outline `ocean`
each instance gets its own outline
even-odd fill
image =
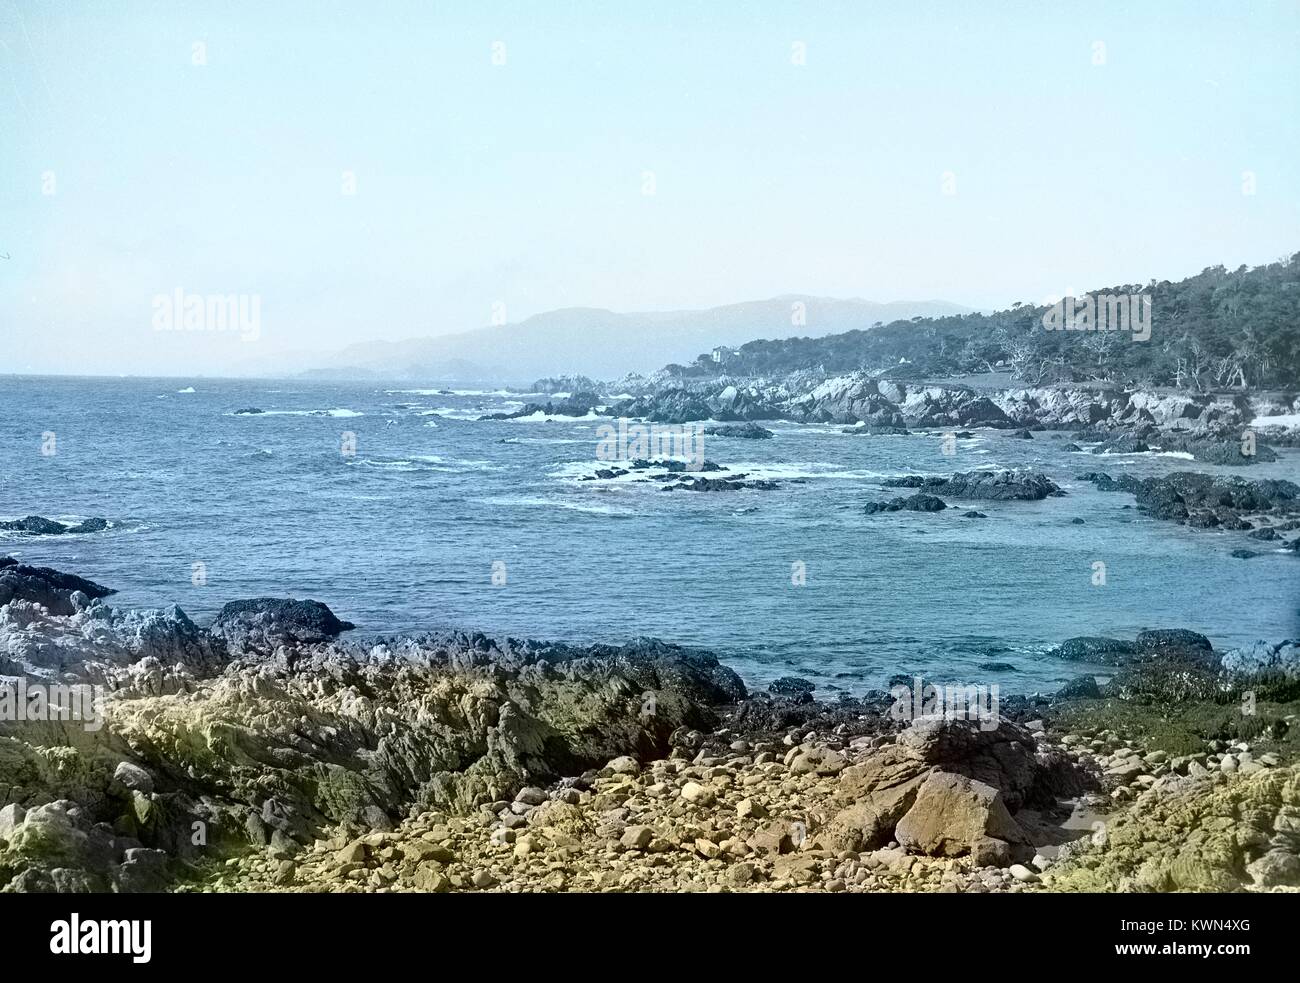
[[[1143,517],[1128,494],[1099,492],[1075,476],[1089,470],[1148,475],[1188,469],[1300,480],[1300,450],[1282,450],[1279,462],[1231,470],[1158,453],[1101,456],[1064,449],[1070,437],[1038,433],[1032,441],[985,429],[944,457],[940,433],[870,437],[841,433],[841,426],[765,422],[773,440],[704,437],[706,458],[780,488],[717,493],[665,492],[657,481],[581,481],[609,463],[597,459],[599,419],[478,420],[547,396],[390,385],[254,380],[0,377],[0,519],[35,514],[66,521],[101,515],[113,524],[99,532],[49,537],[0,532],[0,551],[90,578],[120,591],[107,602],[136,608],[177,604],[202,625],[228,600],[268,595],[318,599],[358,626],[352,637],[453,628],[571,642],[620,642],[644,635],[711,650],[756,687],[785,674],[808,678],[823,697],[881,687],[897,672],[940,683],[998,684],[1004,693],[1049,691],[1081,670],[1046,656],[1050,647],[1075,634],[1130,637],[1145,627],[1184,627],[1205,633],[1218,648],[1300,636],[1300,560],[1236,533],[1192,529]],[[1027,466],[1048,473],[1069,495],[1037,502],[958,502],[946,512],[863,514],[865,502],[911,492],[878,487],[885,476]],[[1246,545],[1264,554],[1244,562],[1229,553]],[[963,518],[974,507],[988,519]]]

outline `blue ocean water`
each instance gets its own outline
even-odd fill
[[[1188,468],[1300,480],[1300,451],[1249,469],[1219,469],[1171,456],[1072,454],[1047,433],[1028,441],[985,430],[944,458],[938,434],[890,437],[846,436],[839,427],[768,423],[776,438],[764,441],[705,437],[705,457],[751,477],[779,480],[780,490],[725,493],[662,492],[659,482],[578,480],[595,471],[598,420],[478,421],[480,414],[516,410],[529,395],[293,381],[26,378],[0,377],[0,518],[104,516],[115,525],[100,533],[48,538],[0,533],[0,551],[86,576],[120,590],[109,602],[138,607],[176,603],[201,624],[229,599],[267,595],[317,598],[370,634],[458,627],[517,637],[620,642],[643,634],[712,650],[756,685],[789,673],[812,678],[824,695],[882,685],[895,672],[919,673],[936,682],[999,684],[1005,692],[1049,690],[1078,671],[1043,654],[1065,637],[1084,634],[1130,636],[1145,627],[1189,627],[1207,634],[1218,647],[1300,636],[1300,560],[1274,551],[1246,562],[1229,556],[1234,548],[1271,549],[1238,533],[1194,530],[1140,516],[1128,495],[1100,493],[1074,477],[1085,470],[1153,474]],[[1036,503],[970,503],[943,513],[863,515],[863,503],[899,493],[878,487],[884,476],[1032,465],[1066,487],[1069,496]],[[967,506],[987,513],[986,521],[961,518]],[[346,432],[355,435],[355,455],[341,453]],[[1093,584],[1096,562],[1105,563],[1105,585]],[[806,584],[792,583],[795,563],[806,569]],[[192,583],[196,563],[204,564],[206,584]]]

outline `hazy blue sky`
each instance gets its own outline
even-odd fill
[[[1300,250],[1300,2],[1219,2],[685,3],[175,2],[0,0],[0,258],[0,371],[214,371],[283,350],[333,348],[357,340],[443,333],[487,324],[498,302],[512,321],[559,306],[598,306],[624,310],[706,306],[796,292],[886,300],[940,298],[983,308],[1148,277],[1178,278],[1213,264],[1258,264]],[[193,292],[260,295],[261,337],[154,331],[152,299],[180,288]],[[344,171],[356,174],[356,195],[343,194]],[[795,42],[806,44],[806,65],[792,64]],[[505,65],[493,65],[493,43],[505,44]],[[1243,172],[1254,173],[1255,194],[1243,194]]]

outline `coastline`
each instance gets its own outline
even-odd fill
[[[1299,884],[1300,770],[1297,764],[1300,661],[1293,643],[1219,654],[1188,630],[1149,632],[1134,641],[1073,639],[1062,650],[1115,659],[1115,676],[1102,690],[1087,676],[1062,696],[1007,697],[992,718],[899,718],[888,692],[819,703],[797,678],[755,694],[710,654],[646,640],[623,646],[574,646],[458,633],[352,644],[324,604],[259,599],[228,605],[208,629],[197,628],[179,609],[123,612],[90,595],[107,589],[66,575],[10,563],[0,567],[0,648],[10,674],[104,687],[104,726],[96,731],[59,719],[0,722],[2,890],[508,891],[790,891],[1293,890]]]

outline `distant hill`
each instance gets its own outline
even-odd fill
[[[868,331],[856,330],[813,337],[755,340],[719,356],[702,348],[694,359],[666,367],[666,376],[683,380],[726,376],[775,378],[798,372],[834,374],[861,370],[903,379],[940,378],[1005,370],[1019,383],[1088,382],[1166,386],[1194,391],[1277,388],[1294,391],[1300,384],[1300,253],[1279,262],[1231,271],[1218,265],[1182,280],[1111,286],[1091,291],[1093,298],[1141,295],[1149,302],[1146,338],[1137,338],[1133,332],[1105,331],[1094,330],[1047,330],[1043,322],[1046,306],[1017,304],[1008,310],[894,322]]]
[[[420,380],[530,383],[539,377],[578,374],[613,380],[632,372],[648,373],[668,363],[690,361],[700,352],[721,346],[735,346],[758,339],[782,339],[796,336],[819,337],[917,316],[938,317],[967,313],[971,309],[941,301],[879,303],[860,299],[840,299],[792,295],[701,310],[629,313],[590,308],[570,308],[538,314],[523,321],[442,336],[354,344],[329,357],[317,359],[306,375],[316,378],[375,378]]]

